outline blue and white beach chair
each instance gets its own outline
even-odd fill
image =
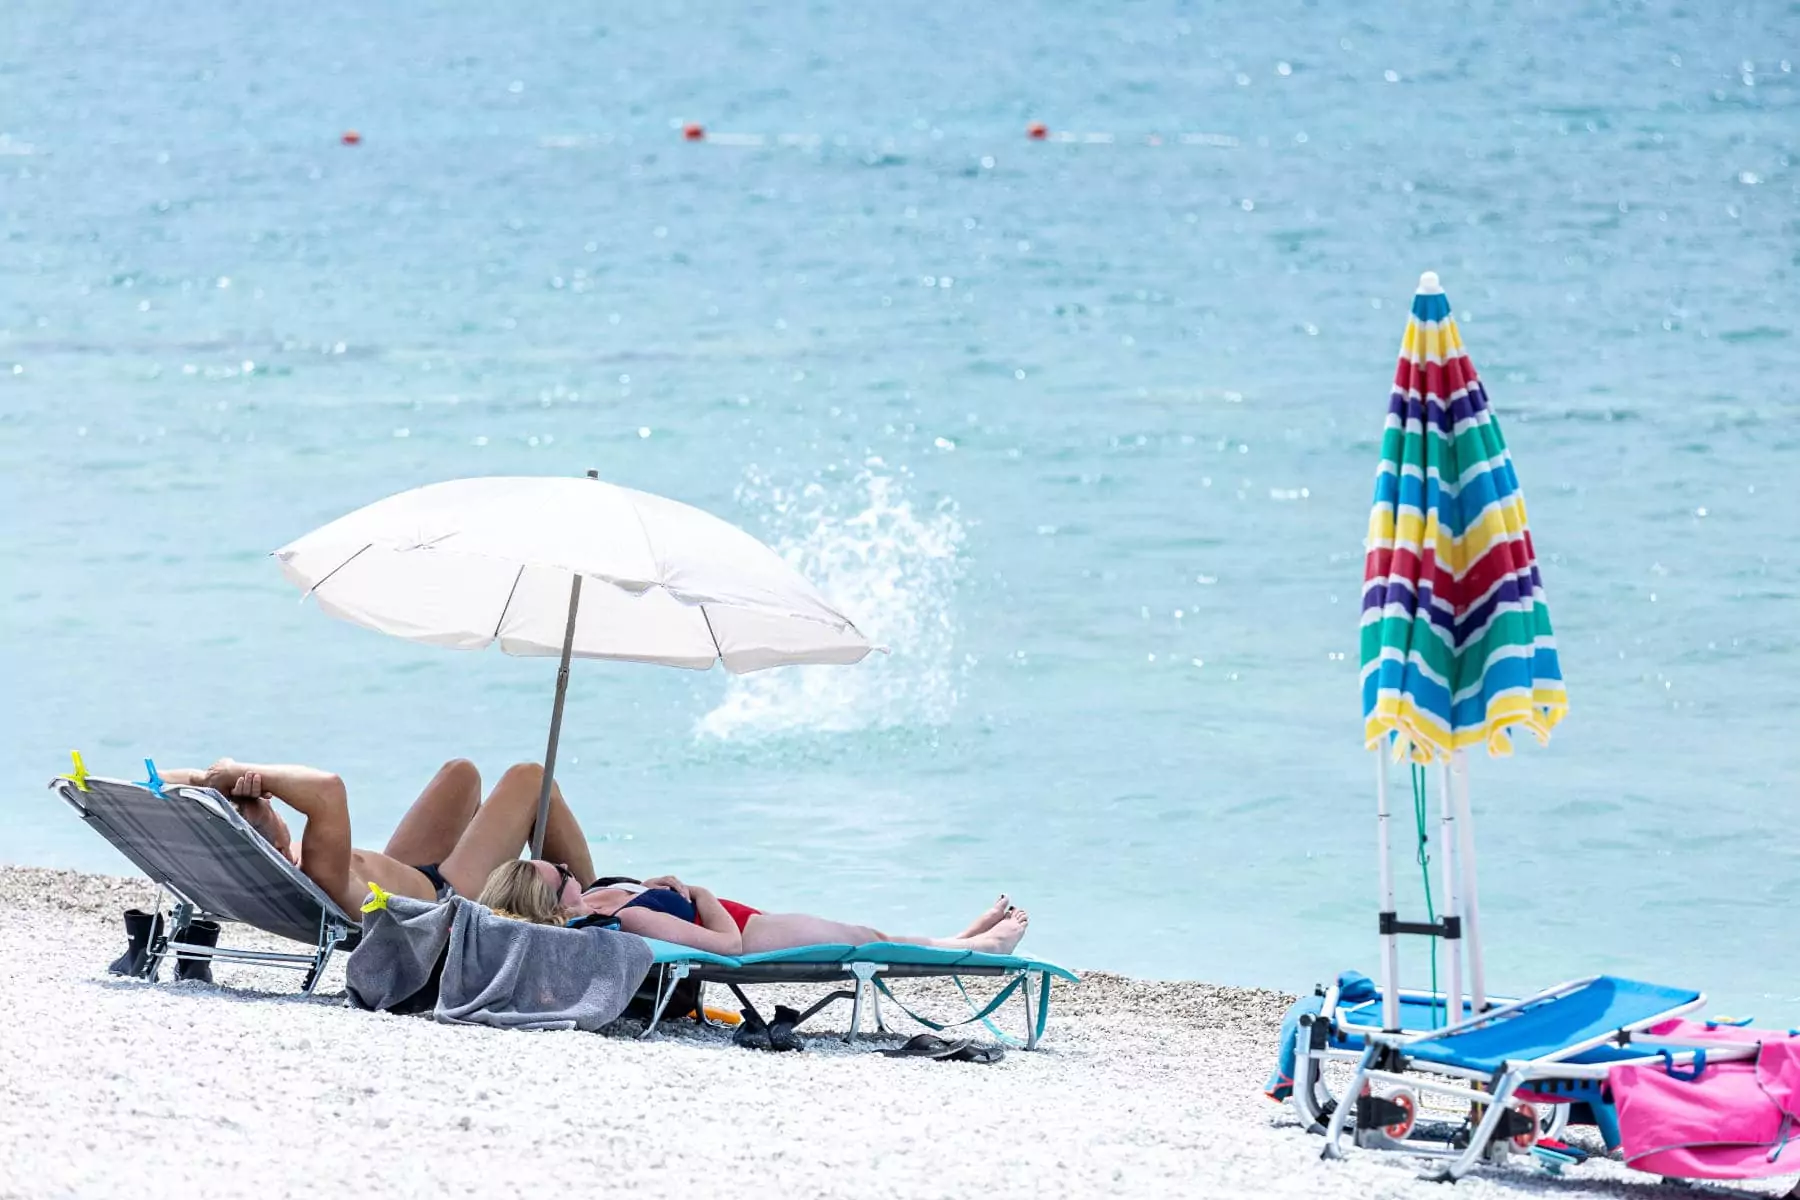
[[[741,988],[755,984],[852,984],[825,997],[799,1015],[798,1025],[841,999],[853,1002],[847,1042],[859,1033],[866,990],[878,1030],[886,1031],[880,1005],[883,995],[917,1021],[935,1030],[980,1021],[996,1036],[1011,1041],[990,1019],[1016,994],[1024,1005],[1025,1049],[1035,1049],[1047,1023],[1053,978],[1079,982],[1076,973],[1039,959],[882,942],[862,945],[827,944],[738,956],[727,956],[648,938],[652,950],[657,1002],[643,1036],[653,1035],[679,984],[691,978],[702,987],[712,982],[727,986],[747,1009],[755,1009]],[[889,987],[890,980],[927,977],[950,978],[969,1005],[971,1015],[960,1021],[941,1024],[906,1009]],[[961,986],[964,976],[1006,979],[1006,985],[988,1002],[978,1007]],[[695,1012],[704,1012],[703,996]]]
[[[1663,1038],[1650,1045],[1634,1039],[1638,1031],[1701,1007],[1703,993],[1602,975],[1567,983],[1435,1032],[1419,1035],[1371,1030],[1349,1093],[1355,1100],[1337,1106],[1327,1131],[1326,1158],[1341,1157],[1341,1138],[1353,1115],[1357,1145],[1447,1159],[1439,1178],[1454,1181],[1483,1159],[1498,1161],[1514,1150],[1528,1150],[1538,1135],[1538,1113],[1520,1092],[1566,1100],[1578,1099],[1579,1085],[1600,1083],[1610,1068],[1629,1061],[1663,1062],[1679,1070],[1707,1057],[1715,1061],[1754,1056],[1755,1044],[1674,1044]],[[1469,1119],[1427,1133],[1418,1123],[1421,1094],[1468,1104]]]
[[[1325,1074],[1330,1063],[1358,1064],[1367,1048],[1369,1036],[1382,1032],[1383,1007],[1380,989],[1359,972],[1346,971],[1331,986],[1319,988],[1312,999],[1298,1006],[1283,1034],[1288,1039],[1281,1068],[1266,1089],[1271,1098],[1291,1103],[1308,1132],[1323,1134],[1339,1102]],[[1400,1037],[1417,1038],[1448,1027],[1448,1001],[1443,993],[1404,989],[1400,994]],[[1542,1133],[1553,1138],[1559,1134],[1568,1110],[1560,1106],[1546,1116]],[[1465,998],[1458,1020],[1465,1020],[1474,1014]]]
[[[89,825],[159,886],[158,910],[166,893],[172,911],[145,959],[143,975],[154,980],[164,958],[225,962],[302,971],[302,991],[312,993],[335,949],[349,949],[360,934],[360,924],[258,834],[220,793],[208,788],[164,784],[151,769],[148,781],[137,783],[88,775],[78,757],[75,774],[52,780],[50,786]],[[237,922],[310,946],[302,953],[198,945],[183,940],[190,922],[204,917]]]

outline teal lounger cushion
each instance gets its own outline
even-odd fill
[[[738,961],[746,966],[767,963],[806,964],[835,964],[850,961],[854,956],[858,948],[847,944],[817,944],[817,945],[742,955]]]
[[[652,965],[682,961],[704,963],[730,968],[741,966],[739,959],[652,938],[645,938],[653,953]]]
[[[945,973],[953,973],[959,968],[980,968],[1042,972],[1075,982],[1079,977],[1065,968],[1040,960],[1010,955],[951,950],[896,943],[872,943],[855,947],[839,944],[824,944],[731,957],[655,939],[646,939],[652,950],[654,963],[692,962],[730,968],[769,964],[822,965],[864,963],[942,968]]]

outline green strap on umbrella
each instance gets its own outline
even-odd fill
[[[1412,770],[1413,799],[1418,838],[1417,861],[1421,869],[1428,923],[1435,925],[1437,920],[1430,876],[1427,825],[1427,791],[1424,767],[1414,762]],[[1431,990],[1434,995],[1439,994],[1437,940],[1434,934],[1431,939]],[[1445,1000],[1445,1024],[1453,1023]]]

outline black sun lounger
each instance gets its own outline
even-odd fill
[[[75,777],[58,777],[49,785],[99,833],[170,896],[172,911],[145,959],[142,975],[154,980],[164,958],[210,960],[304,971],[303,991],[313,992],[334,949],[351,946],[360,934],[360,925],[258,834],[220,793],[209,788],[133,783],[78,773]],[[194,945],[183,941],[189,922],[202,917],[234,921],[312,947],[304,954]]]

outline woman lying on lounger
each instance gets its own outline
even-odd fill
[[[256,831],[326,892],[348,914],[358,914],[372,882],[393,893],[428,901],[456,893],[473,897],[496,866],[516,859],[527,844],[535,818],[543,771],[537,763],[521,763],[508,769],[482,804],[480,776],[473,764],[462,758],[445,763],[411,806],[382,853],[353,847],[346,785],[336,774],[306,766],[246,764],[223,758],[207,769],[165,769],[164,783],[210,787],[227,796]],[[543,850],[585,880],[594,878],[587,844],[560,791],[554,784]],[[281,801],[307,818],[298,849],[274,801]]]
[[[1029,918],[1023,910],[1010,907],[1004,895],[958,936],[947,938],[894,935],[869,927],[801,914],[774,914],[717,897],[709,890],[666,875],[644,881],[643,889],[601,885],[584,890],[580,881],[590,877],[567,864],[543,860],[515,860],[495,868],[477,899],[498,914],[541,924],[557,924],[586,915],[616,916],[625,931],[731,956],[828,943],[857,945],[875,942],[895,942],[948,949],[1010,954],[1025,934]]]

